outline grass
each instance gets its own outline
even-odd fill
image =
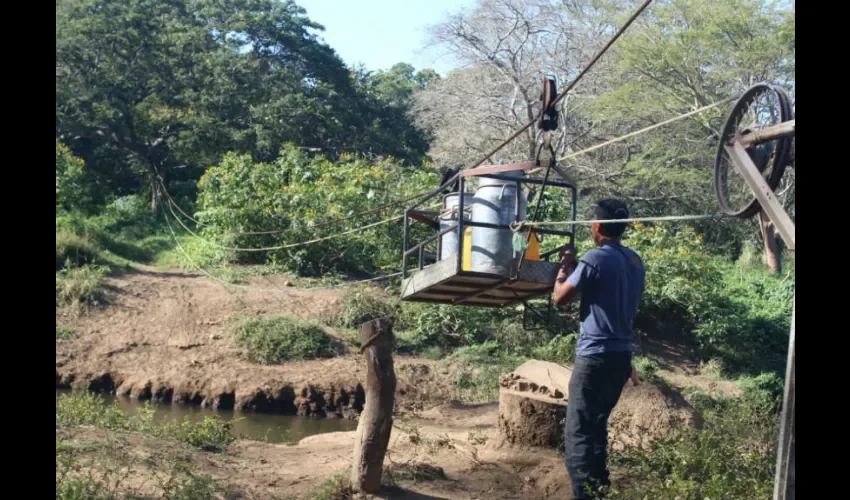
[[[768,403],[772,400],[771,392],[760,386],[738,399],[718,398],[698,391],[690,396],[691,402],[704,418],[702,427],[683,427],[665,437],[653,441],[650,451],[632,447],[612,452],[611,463],[625,473],[626,481],[619,489],[609,492],[608,498],[620,500],[636,500],[650,498],[660,500],[692,498],[710,499],[769,498],[772,494],[778,430],[778,416],[775,408]]]
[[[306,360],[332,356],[334,352],[331,338],[318,323],[285,316],[275,316],[260,318],[249,318],[236,321],[232,327],[235,344],[241,349],[248,360],[262,364],[273,364],[288,360]]]
[[[236,439],[232,432],[232,423],[208,416],[199,422],[184,421],[179,423],[160,424],[155,422],[153,409],[148,405],[134,416],[127,416],[117,405],[107,405],[101,396],[85,392],[81,393],[73,393],[59,396],[56,403],[56,428],[65,428],[79,426],[91,426],[119,431],[137,432],[155,437],[177,441],[204,451],[221,451]]]
[[[355,493],[346,474],[339,473],[333,476],[320,484],[314,491],[311,496],[311,500],[351,500],[355,498]]]
[[[106,268],[87,263],[81,267],[66,267],[56,274],[56,305],[70,309],[74,314],[81,314],[103,302],[105,298],[105,284]]]
[[[56,270],[59,271],[69,262],[74,266],[81,266],[93,263],[98,258],[100,251],[95,243],[89,237],[80,236],[70,230],[61,228],[56,230]]]
[[[446,362],[454,363],[456,367],[454,384],[455,396],[460,400],[472,402],[485,402],[498,400],[499,377],[501,373],[511,372],[528,358],[503,349],[497,341],[489,341],[482,344],[469,346],[458,349],[445,359]]]
[[[395,318],[399,311],[389,299],[377,295],[373,289],[361,286],[349,290],[343,298],[339,312],[331,321],[334,326],[342,328],[357,328],[362,324],[371,320],[383,317]]]
[[[641,356],[636,356],[634,360],[635,367],[641,380],[651,381],[658,380],[659,376],[659,367],[656,361],[650,358]]]
[[[75,333],[73,328],[56,326],[56,341],[59,342],[69,340],[75,337]]]
[[[166,469],[162,475],[154,473],[154,478],[159,490],[158,498],[173,500],[210,500],[222,498],[227,492],[210,476],[196,473],[190,466],[176,457],[151,456],[141,464],[141,460],[126,452],[122,445],[114,441],[108,441],[104,443],[81,445],[64,442],[57,435],[56,448],[56,500],[137,500],[143,498],[152,498],[148,495],[143,495],[127,481],[131,471],[142,465],[146,468]]]

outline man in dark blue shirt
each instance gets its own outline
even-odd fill
[[[566,304],[580,294],[580,332],[569,390],[565,432],[565,463],[572,482],[574,499],[595,498],[600,488],[610,485],[607,463],[607,429],[608,419],[620,396],[624,386],[630,378],[636,385],[639,381],[632,360],[633,323],[644,288],[645,272],[640,255],[619,243],[627,223],[593,223],[591,233],[597,248],[588,251],[578,263],[572,250],[564,252],[562,266],[554,286],[554,302],[559,305]],[[617,200],[600,200],[594,208],[594,220],[628,219],[629,215],[626,205]]]

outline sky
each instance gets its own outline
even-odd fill
[[[369,70],[387,69],[398,62],[411,63],[416,69],[433,68],[443,76],[456,66],[451,57],[445,56],[434,50],[424,50],[427,26],[439,22],[444,15],[473,5],[475,0],[296,0],[297,4],[305,8],[309,18],[325,27],[325,32],[320,35],[340,56],[349,66],[361,63]]]

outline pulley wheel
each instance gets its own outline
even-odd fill
[[[791,101],[786,91],[769,84],[761,83],[753,86],[737,101],[722,130],[715,161],[715,195],[721,211],[727,215],[742,218],[750,218],[759,212],[760,206],[751,189],[734,165],[725,149],[728,142],[737,135],[760,130],[792,119]],[[775,190],[779,184],[790,157],[792,137],[783,137],[765,142],[747,148],[747,152],[771,189]]]

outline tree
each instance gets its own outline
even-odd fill
[[[601,35],[611,30],[610,21],[600,16],[601,10],[592,2],[583,0],[562,3],[546,1],[494,0],[479,2],[472,11],[453,14],[431,28],[431,46],[449,51],[461,64],[461,68],[450,73],[446,79],[416,95],[416,109],[418,118],[434,137],[430,155],[443,164],[466,163],[478,158],[535,117],[539,111],[543,75],[554,74],[563,85],[573,79],[604,41]],[[596,81],[603,73],[601,64],[570,97],[562,101],[559,108],[562,117],[560,134],[555,137],[555,148],[560,153],[567,151],[573,139],[588,134],[588,124],[576,102],[592,95],[598,85]],[[538,130],[533,127],[499,153],[505,158],[529,158],[534,156],[539,141]]]
[[[787,37],[787,24],[794,14],[780,8],[776,2],[745,0],[724,0],[707,4],[694,0],[667,0],[653,4],[613,49],[618,64],[611,78],[623,84],[611,87],[594,102],[592,113],[600,128],[612,136],[638,129],[670,117],[738,95],[756,82],[769,81],[792,90],[794,80],[793,37]],[[709,211],[717,209],[712,190],[711,170],[721,127],[732,105],[718,107],[609,151],[624,162],[601,163],[596,166],[610,175],[624,174],[607,190],[612,194],[636,200],[647,212]],[[729,233],[729,228],[708,227],[716,242],[751,238],[740,231],[747,226],[737,224],[737,236]],[[787,200],[794,194],[792,173],[786,176],[778,192]],[[760,227],[766,250],[775,251],[773,228]],[[774,253],[767,259],[778,263],[779,255]]]
[[[226,2],[211,0],[64,0],[56,5],[56,135],[85,158],[95,171],[131,190],[141,186],[127,184],[143,180],[152,191],[152,208],[157,206],[159,179],[195,181],[206,167],[217,162],[226,150],[250,154],[258,161],[272,161],[285,142],[336,152],[368,150],[381,155],[424,153],[424,146],[393,143],[385,149],[380,139],[392,133],[374,118],[373,101],[361,95],[352,76],[333,49],[318,40],[315,33],[324,28],[305,17],[305,11],[290,0],[237,0]]]
[[[794,15],[778,2],[759,0],[723,0],[706,4],[696,0],[661,0],[652,4],[570,92],[561,103],[561,127],[554,141],[558,158],[735,95],[764,79],[794,89]],[[468,163],[476,159],[531,120],[538,113],[541,75],[553,72],[562,83],[571,81],[634,9],[624,9],[622,1],[557,1],[480,0],[472,10],[451,15],[432,29],[432,42],[452,53],[464,66],[450,73],[444,80],[415,95],[417,118],[434,138],[430,155],[439,163]],[[562,162],[562,166],[578,179],[582,198],[619,197],[630,203],[634,214],[650,215],[710,212],[716,210],[711,173],[718,137],[730,104],[636,137]],[[711,243],[737,252],[745,239],[759,234],[744,225],[707,222],[699,226]],[[534,127],[503,150],[500,158],[524,159],[532,156],[540,140]],[[779,191],[793,213],[793,172],[788,172]]]

